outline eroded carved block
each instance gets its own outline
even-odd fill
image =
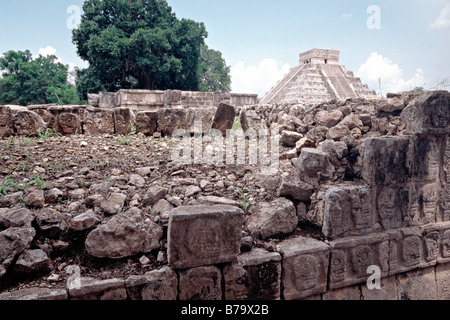
[[[327,285],[327,279],[330,250],[329,246],[322,242],[309,238],[300,237],[283,241],[279,244],[283,251],[283,273],[284,295],[286,300],[298,299],[325,292]]]
[[[388,185],[396,183],[406,183],[410,181],[412,174],[414,152],[414,144],[411,137],[384,137],[380,138],[373,138],[365,140],[365,150],[364,154],[362,175],[363,179],[371,185]]]
[[[243,221],[243,211],[237,207],[229,206],[219,206],[201,206],[179,207],[172,210],[169,222],[168,237],[168,256],[169,264],[175,269],[181,269],[201,266],[220,263],[230,262],[237,257],[240,251],[241,236]]]
[[[204,266],[180,271],[179,284],[179,300],[222,300],[222,277],[220,269],[214,266]]]
[[[85,115],[83,125],[84,132],[92,135],[103,134],[108,134],[106,133],[113,134],[114,132],[114,111],[111,109],[99,109],[101,108],[87,107]]]
[[[399,185],[400,186],[382,186],[378,188],[377,200],[376,204],[379,222],[385,230],[402,227],[408,219],[408,215],[410,191],[407,187]]]
[[[421,95],[408,105],[403,111],[401,115],[402,122],[407,123],[407,132],[411,134],[448,134],[450,131],[450,93],[447,91],[431,91]]]
[[[330,242],[331,250],[329,285],[330,289],[334,289],[352,285],[366,281],[369,275],[367,272],[368,267],[374,265],[380,267],[381,271],[381,276],[384,277],[388,275],[389,267],[389,238],[388,234],[373,234],[364,236],[347,238]]]
[[[273,252],[269,252],[263,249],[256,248],[249,252],[238,256],[238,261],[234,263],[225,266],[223,272],[225,283],[225,296],[226,300],[280,300],[281,274],[281,257],[279,253]]]
[[[431,181],[435,182],[439,175],[439,164],[440,158],[439,154],[440,144],[437,139],[424,136],[418,136],[415,140],[415,153],[414,158],[415,162],[414,167],[414,180],[420,182],[427,181]]]
[[[362,235],[369,232],[373,225],[374,211],[372,205],[372,198],[368,189],[363,186],[339,186],[328,190],[323,201],[325,202],[323,209],[323,224],[322,231],[327,238],[334,239],[340,236]]]

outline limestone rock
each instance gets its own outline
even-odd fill
[[[145,206],[150,206],[154,205],[157,201],[166,197],[168,190],[167,188],[162,187],[155,185],[149,188],[145,194],[142,201]]]
[[[136,118],[136,131],[137,133],[141,133],[147,136],[152,136],[156,131],[157,133],[158,125],[158,115],[157,111],[141,111],[137,113]]]
[[[17,274],[21,274],[28,275],[34,272],[43,272],[48,271],[49,265],[49,258],[45,252],[39,249],[34,250],[26,250],[20,254],[13,268],[13,272]]]
[[[290,147],[294,147],[299,140],[303,138],[303,135],[299,133],[291,131],[287,131],[285,129],[281,134],[281,140],[283,144],[284,145]]]
[[[131,174],[129,180],[129,184],[137,187],[140,188],[144,187],[145,183],[145,179],[141,176],[138,174]]]
[[[165,136],[171,136],[174,132],[174,131],[178,129],[182,129],[187,130],[186,121],[186,110],[179,108],[163,108],[158,110],[158,132]]]
[[[118,134],[123,135],[127,135],[131,133],[132,129],[136,122],[136,117],[133,113],[129,108],[121,107],[117,108],[114,108],[114,123],[115,133]]]
[[[14,209],[6,209],[0,208],[0,228],[6,229],[12,227],[31,227],[31,223],[34,219],[33,213],[29,210],[24,208]]]
[[[311,148],[303,148],[297,163],[297,167],[300,174],[300,178],[305,179],[306,182],[315,183],[324,181],[331,180],[335,171],[335,167],[331,163],[328,154],[320,150]]]
[[[116,259],[131,256],[140,253],[147,253],[160,247],[159,242],[163,235],[163,229],[151,221],[143,219],[140,210],[130,210],[123,214],[117,215],[101,225],[90,233],[87,238],[85,244],[87,252],[92,256],[99,258],[112,258]]]
[[[226,135],[226,131],[232,128],[234,122],[236,117],[236,112],[234,106],[228,105],[229,104],[220,103],[218,107],[213,121],[212,128],[212,129],[216,129],[220,131],[225,138]]]
[[[30,206],[36,208],[43,208],[45,204],[45,200],[44,191],[42,190],[35,190],[31,192],[24,198],[24,202]]]
[[[169,220],[168,239],[168,256],[169,264],[172,268],[181,269],[206,265],[229,262],[236,258],[240,251],[240,244],[243,219],[243,211],[237,207],[217,205],[215,206],[200,206],[180,207],[173,209]]]
[[[71,219],[69,225],[69,229],[75,231],[81,231],[88,230],[92,228],[97,224],[101,221],[100,220],[93,210],[89,210],[84,213],[77,216]]]
[[[283,252],[283,275],[284,297],[288,300],[298,299],[317,294],[323,293],[327,290],[329,258],[330,256],[330,247],[324,243],[311,238],[300,237],[282,241],[279,245]]]
[[[46,125],[40,116],[36,112],[30,111],[26,108],[22,109],[12,108],[12,112],[10,121],[11,121],[15,133],[19,135],[29,135],[34,134],[40,130],[40,132],[45,132]]]
[[[127,198],[128,197],[124,194],[120,193],[112,193],[108,198],[108,199],[101,204],[101,209],[107,214],[113,215],[118,213],[122,210],[124,205]]]
[[[320,125],[325,126],[329,128],[333,127],[339,123],[344,117],[343,113],[339,110],[337,109],[330,112],[325,111],[321,111],[316,114],[316,122]]]
[[[38,288],[26,288],[24,289],[20,289],[16,291],[8,292],[0,294],[0,300],[15,301],[46,301],[67,300],[68,297],[66,289],[60,289]]]
[[[213,109],[209,108],[188,108],[186,115],[186,130],[191,134],[202,134],[206,132],[211,128],[214,115]]]
[[[63,135],[79,134],[83,133],[82,124],[84,118],[84,114],[86,106],[55,106],[48,109],[51,115],[51,120],[48,125],[48,127]]]
[[[83,122],[83,126],[84,132],[92,135],[107,134],[107,133],[112,134],[114,133],[114,111],[110,109],[104,109],[100,108],[88,107],[85,112],[85,116]]]
[[[284,198],[280,198],[270,203],[259,204],[255,212],[248,219],[248,228],[253,238],[268,239],[272,237],[276,238],[277,236],[291,233],[297,228],[298,220],[295,207],[291,201]]]
[[[70,217],[70,215],[62,213],[50,208],[48,208],[35,212],[36,221],[39,231],[48,237],[55,238],[59,237],[63,232],[67,230]]]
[[[160,269],[148,272],[142,276],[130,276],[126,281],[126,285],[128,293],[132,300],[139,300],[150,301],[163,300],[168,301],[177,299],[178,290],[178,280],[177,275],[173,270],[166,266]]]
[[[286,198],[294,200],[305,201],[310,201],[310,198],[314,191],[314,187],[311,185],[299,179],[298,174],[288,175],[283,177],[282,181],[277,191],[277,196]]]
[[[220,269],[215,266],[204,266],[180,271],[179,290],[179,300],[222,300],[222,275]]]
[[[4,275],[11,264],[18,255],[25,249],[29,246],[33,239],[36,233],[35,228],[8,228],[0,233],[0,278]]]
[[[339,141],[346,136],[350,135],[351,133],[349,129],[346,125],[337,125],[337,126],[330,128],[327,134],[326,138],[332,140]]]

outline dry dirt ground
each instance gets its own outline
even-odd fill
[[[55,188],[62,192],[54,202],[45,201],[45,207],[69,214],[74,217],[89,210],[84,200],[90,195],[91,186],[107,182],[109,187],[119,189],[128,196],[124,207],[119,213],[124,212],[133,205],[140,209],[155,222],[163,226],[166,233],[168,212],[157,212],[150,206],[145,206],[140,202],[150,185],[158,184],[169,189],[168,195],[176,206],[194,204],[198,196],[216,196],[234,200],[250,214],[253,206],[260,201],[269,202],[276,198],[276,190],[280,181],[281,171],[269,175],[261,174],[260,167],[249,165],[180,165],[172,161],[171,153],[177,142],[170,138],[160,137],[148,137],[133,133],[126,137],[113,135],[91,136],[84,135],[66,136],[58,136],[47,132],[39,137],[11,137],[0,141],[0,184],[1,200],[0,208],[26,207],[32,211],[41,210],[32,207],[24,200],[29,193],[37,189],[42,189],[46,193]],[[167,263],[166,255],[158,256],[159,250],[145,256],[149,259],[142,264],[142,255],[116,260],[108,259],[96,259],[88,255],[84,248],[84,240],[90,230],[83,233],[64,232],[60,237],[51,239],[37,233],[30,249],[41,249],[47,252],[50,258],[49,270],[36,277],[28,278],[8,273],[0,281],[0,292],[27,287],[46,287],[53,288],[64,287],[68,276],[64,271],[65,266],[75,264],[80,265],[82,275],[103,279],[114,278],[124,278],[136,274],[142,274]],[[255,246],[263,246],[271,250],[279,239],[272,239],[266,243],[254,242]],[[138,174],[145,180],[144,184],[130,182],[131,174]],[[190,186],[198,186],[201,190],[193,195],[186,195],[186,189]],[[111,217],[95,208],[96,212],[103,222]],[[164,235],[160,250],[164,252],[166,247]],[[283,160],[281,165],[291,165],[291,160]],[[288,150],[280,146],[280,155]],[[296,234],[305,232],[299,228]]]

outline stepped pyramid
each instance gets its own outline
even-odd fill
[[[275,103],[282,104],[298,103],[305,104],[316,104],[335,99],[362,98],[377,98],[375,91],[369,89],[368,86],[362,83],[360,78],[356,78],[352,71],[347,70],[344,66],[339,63],[340,52],[336,50],[314,49],[300,54],[300,65],[291,69],[288,74],[269,91],[260,102],[260,104],[271,104]]]

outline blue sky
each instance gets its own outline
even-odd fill
[[[378,79],[381,79],[383,93],[411,89],[416,86],[432,87],[450,75],[450,0],[399,0],[393,1],[359,0],[326,1],[274,0],[167,0],[179,18],[189,18],[205,23],[209,35],[206,41],[209,47],[221,51],[227,63],[232,69],[232,89],[236,92],[254,92],[262,95],[282,77],[292,67],[297,65],[299,53],[314,48],[336,49],[341,51],[341,63],[361,77],[374,90],[379,90]],[[73,18],[74,11],[66,12],[70,6],[82,7],[83,0],[0,0],[0,54],[9,50],[31,50],[33,54],[55,53],[66,65],[84,67],[85,63],[77,57],[75,47],[71,41],[71,32],[66,23]],[[370,6],[376,6],[379,12],[367,11]],[[368,28],[368,19],[371,24],[375,23],[375,29]]]

